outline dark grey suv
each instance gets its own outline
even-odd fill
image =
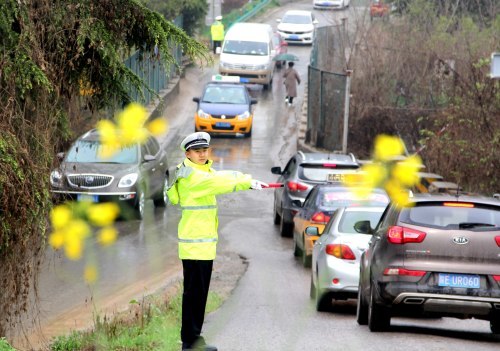
[[[387,329],[393,316],[416,316],[474,318],[490,321],[492,333],[500,333],[500,201],[493,198],[465,196],[437,195],[419,195],[411,199],[411,206],[401,208],[392,203],[388,206],[375,229],[368,248],[361,257],[357,315],[358,324],[367,324],[372,332]],[[359,222],[355,225],[358,231],[367,233],[372,232],[368,223]]]
[[[280,232],[282,236],[292,236],[293,232],[293,218],[300,208],[292,202],[297,199],[302,203],[307,195],[315,185],[330,182],[342,182],[344,174],[357,172],[360,166],[353,154],[348,155],[331,153],[305,153],[299,150],[288,162],[283,170],[279,167],[272,167],[271,172],[279,175],[277,182],[284,184],[284,187],[275,189],[274,196],[274,223],[280,225]]]
[[[91,130],[77,139],[67,153],[58,154],[62,161],[58,168],[54,169],[50,176],[51,191],[57,198],[68,199],[77,201],[86,200],[93,202],[115,202],[120,205],[122,217],[143,217],[146,199],[153,199],[156,206],[165,206],[167,202],[166,191],[168,187],[168,169],[167,156],[165,151],[154,137],[149,136],[145,144],[141,145],[137,144],[121,148],[118,152],[109,158],[104,159],[99,156],[103,146],[100,142],[98,130]],[[132,216],[126,215],[131,212]]]

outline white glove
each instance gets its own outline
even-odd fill
[[[249,188],[256,190],[261,190],[265,187],[268,187],[268,184],[254,179],[252,179],[251,182],[251,187]]]

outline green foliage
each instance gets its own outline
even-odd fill
[[[15,351],[15,350],[7,341],[4,337],[1,337],[0,340],[0,351]]]

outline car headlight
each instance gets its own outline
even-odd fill
[[[62,176],[61,172],[57,170],[53,170],[50,175],[50,184],[55,187],[59,187],[63,184],[61,184]]]
[[[201,109],[199,109],[197,113],[200,118],[208,119],[212,116],[211,115],[206,113]]]
[[[248,119],[250,116],[250,115],[249,111],[245,111],[244,113],[237,115],[237,119],[242,120]]]
[[[258,70],[266,70],[268,69],[268,65],[266,64],[262,64],[264,65],[257,65],[256,68]]]
[[[219,67],[228,68],[229,65],[226,63],[221,61],[219,64],[221,66]]]
[[[121,178],[118,184],[118,187],[122,188],[123,187],[129,187],[133,186],[136,182],[138,178],[138,174],[136,173],[132,173],[126,175]]]

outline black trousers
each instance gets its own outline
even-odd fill
[[[221,47],[221,45],[222,41],[214,40],[213,43],[213,51],[214,55],[216,53],[216,49],[217,47]]]
[[[206,304],[207,300],[213,265],[213,260],[182,260],[183,267],[184,285],[182,300],[182,316],[181,339],[183,343],[183,348],[187,348],[197,341],[200,337],[201,332],[204,320]]]

